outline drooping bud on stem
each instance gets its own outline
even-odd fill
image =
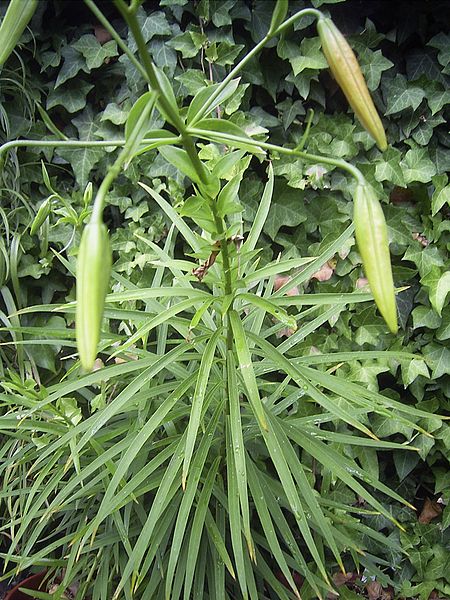
[[[367,184],[358,183],[354,197],[354,214],[355,234],[358,247],[363,263],[365,273],[377,306],[391,332],[396,333],[398,329],[397,318],[397,312],[390,256],[386,222],[381,205],[372,188]]]
[[[100,338],[101,325],[103,316],[105,298],[108,290],[111,268],[111,252],[108,232],[104,223],[100,221],[91,221],[84,229],[80,244],[77,262],[77,278],[76,337],[81,364],[86,371],[92,371],[97,354],[97,349]]]
[[[355,114],[363,126],[375,140],[380,150],[384,151],[387,147],[386,135],[380,118],[374,104],[354,52],[342,34],[330,18],[323,17],[318,20],[317,27],[323,51],[331,71],[334,77],[342,90]]]

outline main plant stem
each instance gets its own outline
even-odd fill
[[[196,151],[194,141],[187,131],[185,124],[177,111],[175,111],[163,92],[159,82],[154,64],[149,54],[138,22],[133,7],[128,7],[123,0],[115,0],[115,3],[125,20],[135,40],[142,63],[149,83],[152,89],[159,93],[158,102],[180,134],[182,143],[199,178],[203,184],[207,184],[207,179],[205,171]]]

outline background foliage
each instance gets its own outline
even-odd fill
[[[428,412],[446,414],[449,408],[450,388],[449,224],[450,188],[450,147],[448,135],[450,39],[444,25],[445,3],[397,2],[387,11],[384,2],[315,2],[311,4],[329,12],[356,50],[385,125],[390,148],[382,155],[348,110],[346,102],[328,72],[315,31],[306,18],[282,40],[268,48],[245,68],[236,94],[219,109],[235,123],[280,143],[299,141],[309,109],[314,111],[307,151],[332,154],[355,163],[385,199],[396,285],[409,287],[399,297],[400,335],[389,335],[373,305],[358,304],[334,314],[322,328],[295,346],[295,355],[354,350],[406,350],[417,354],[417,359],[401,365],[390,358],[346,363],[337,374]],[[0,240],[1,319],[10,332],[1,332],[1,376],[4,392],[21,386],[50,385],[71,372],[71,347],[39,344],[13,347],[10,340],[21,341],[22,332],[13,332],[18,325],[66,331],[73,326],[70,316],[10,316],[16,309],[40,303],[62,302],[74,298],[74,255],[88,210],[84,190],[89,181],[99,182],[117,153],[111,146],[106,153],[100,149],[11,150],[3,159]],[[7,62],[0,75],[0,120],[2,140],[75,138],[90,140],[113,140],[121,137],[129,109],[146,87],[116,44],[79,2],[42,1],[18,53]],[[393,502],[387,509],[407,526],[402,535],[383,517],[366,518],[367,524],[398,541],[409,555],[394,551],[386,557],[398,597],[450,596],[448,546],[450,477],[448,471],[450,427],[438,421],[433,439],[399,426],[397,422],[379,416],[370,424],[376,434],[398,442],[413,439],[421,454],[362,450],[353,457],[417,507],[421,520]],[[220,81],[239,55],[259,41],[269,26],[273,4],[265,0],[165,0],[145,3],[139,17],[155,62],[174,82],[178,98],[189,99],[207,81]],[[283,157],[273,161],[276,178],[273,205],[263,233],[264,258],[267,262],[283,251],[286,259],[318,254],[350,224],[351,207],[347,175]],[[116,271],[140,286],[151,285],[155,255],[141,238],[156,242],[165,241],[170,224],[165,216],[136,183],[143,180],[157,191],[169,190],[174,204],[183,202],[186,180],[156,152],[143,155],[118,179],[110,196],[106,219],[111,232]],[[352,243],[326,264],[304,287],[315,292],[349,292],[364,284],[359,257]],[[264,171],[255,157],[239,190],[246,223],[251,226],[264,185]],[[58,190],[49,219],[35,237],[28,228],[41,202],[52,193],[43,177],[41,161],[45,164],[53,188]],[[124,27],[109,1],[99,4],[121,33]],[[204,144],[200,156],[214,164],[219,158],[213,145]],[[349,577],[341,595],[351,598],[361,588]],[[65,416],[77,420],[77,400],[59,408]],[[302,8],[305,2],[290,1],[290,10]],[[89,399],[93,412],[101,394]],[[175,249],[181,258],[184,247]]]

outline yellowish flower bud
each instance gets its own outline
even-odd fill
[[[359,250],[363,263],[364,270],[377,306],[391,332],[396,333],[398,329],[396,304],[394,286],[390,258],[389,246],[386,222],[381,205],[372,188],[365,184],[358,184],[354,196],[354,213],[355,235]]]
[[[380,150],[384,151],[387,147],[386,135],[380,118],[374,104],[355,55],[349,44],[330,18],[320,18],[317,24],[317,28],[321,42],[323,51],[333,75],[342,90],[359,121],[375,140]]]
[[[111,252],[108,232],[105,225],[101,222],[91,222],[84,229],[80,244],[77,262],[77,295],[76,318],[76,338],[81,364],[86,371],[92,371],[97,355],[97,347],[99,342],[105,299],[108,289],[111,267]]]

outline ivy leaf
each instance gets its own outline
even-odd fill
[[[404,248],[409,246],[411,243],[412,231],[415,231],[419,225],[412,215],[405,214],[404,210],[390,204],[383,207],[383,210],[388,228],[389,240],[390,243]]]
[[[402,363],[402,378],[403,384],[405,388],[409,386],[418,376],[429,378],[429,370],[424,360],[422,359],[414,359],[407,362]]]
[[[265,0],[260,0],[253,3],[251,17],[251,28],[250,30],[253,41],[257,43],[263,39],[269,28],[272,16],[273,7],[273,3]],[[229,3],[222,0],[219,0],[220,4],[226,5]],[[270,42],[268,46],[270,48]]]
[[[418,126],[414,130],[412,134],[413,139],[421,146],[426,146],[429,142],[432,137],[434,132],[434,128],[440,124],[445,122],[444,116],[440,115],[435,115],[437,116],[426,118],[424,117],[420,119]]]
[[[374,90],[378,88],[380,83],[382,73],[387,70],[388,70],[394,66],[392,62],[383,56],[381,50],[373,51],[368,48],[363,48],[365,49],[358,53],[358,58],[360,62],[361,68],[366,80],[369,90]]]
[[[187,91],[187,95],[191,96],[195,96],[198,91],[208,85],[208,81],[204,74],[202,70],[196,69],[188,69],[175,77],[175,80],[181,83]]]
[[[399,150],[392,147],[390,147],[380,156],[380,162],[376,163],[375,176],[376,180],[380,182],[384,181],[388,181],[394,184],[402,187],[406,187],[405,181],[402,168],[400,164],[402,154]]]
[[[450,170],[450,148],[446,148],[440,145],[438,145],[432,152],[431,156],[436,167],[436,171],[438,174],[445,173]]]
[[[206,35],[193,32],[194,31],[187,31],[179,35],[168,41],[167,45],[182,53],[182,58],[192,58],[197,55],[202,45],[206,43],[207,39]]]
[[[438,81],[445,84],[445,79],[440,70],[431,51],[425,50],[418,50],[411,53],[408,57],[406,63],[406,68],[408,79],[412,81],[416,80],[423,76],[432,81]]]
[[[300,100],[292,101],[291,99],[287,99],[277,105],[277,109],[281,112],[282,116],[283,125],[285,130],[286,131],[297,117],[297,116],[305,114],[305,109],[302,102]]]
[[[92,169],[104,155],[104,149],[100,148],[58,148],[55,152],[70,163],[73,169],[76,180],[82,190],[85,187],[89,179],[89,175]],[[98,139],[97,133],[98,127],[93,115],[92,108],[87,107],[79,116],[73,119],[73,123],[78,131],[80,140],[93,140]]]
[[[408,248],[403,257],[403,260],[408,260],[415,263],[422,278],[435,266],[440,267],[444,267],[444,262],[437,247],[429,246],[424,248],[418,243],[414,243]]]
[[[177,62],[177,53],[171,48],[161,39],[153,39],[149,45],[149,49],[152,57],[157,66],[162,69],[163,69],[167,76],[173,76]]]
[[[446,34],[441,31],[430,40],[427,45],[439,50],[438,55],[438,60],[441,65],[445,68],[450,62],[450,35]]]
[[[417,109],[425,96],[425,91],[420,87],[409,84],[405,77],[401,74],[397,74],[396,77],[387,81],[384,86],[385,94],[385,99],[387,107],[385,114],[388,115],[398,113],[408,108]]]
[[[76,80],[73,80],[60,87],[52,89],[47,98],[47,102],[46,106],[47,110],[59,105],[64,107],[69,113],[74,113],[83,109],[86,105],[86,97],[89,91],[95,86],[77,78]]]
[[[430,91],[427,91],[427,101],[432,115],[434,115],[442,109],[446,105],[450,104],[450,90],[446,89],[442,89],[438,83],[435,83]]]
[[[165,15],[162,11],[152,12],[151,14],[147,15],[145,11],[140,7],[137,13],[137,19],[145,42],[149,42],[154,36],[169,36],[172,34],[172,30],[167,20]],[[137,48],[134,38],[130,33],[128,39],[128,47],[133,53],[136,52]]]
[[[129,110],[125,110],[117,104],[111,101],[106,107],[101,116],[101,121],[109,121],[115,125],[123,125],[126,121],[128,117]]]
[[[93,34],[85,34],[71,46],[77,49],[85,58],[88,69],[92,69],[99,68],[107,59],[118,55],[117,46],[116,42],[112,39],[103,45],[101,45]]]
[[[433,380],[436,379],[446,374],[450,375],[450,350],[441,344],[431,343],[423,348],[423,353],[426,359],[427,364],[431,367]]]
[[[88,74],[90,71],[86,64],[86,60],[76,49],[71,46],[65,46],[61,52],[64,58],[64,62],[62,67],[58,74],[54,88],[58,87],[70,79],[74,78],[81,70]]]
[[[436,311],[440,316],[447,296],[450,291],[450,270],[442,274],[439,268],[434,267],[421,279],[421,283],[429,289],[429,293],[430,301],[435,311]]]
[[[307,217],[302,208],[302,193],[297,190],[290,189],[282,180],[275,185],[274,196],[274,201],[272,202],[270,211],[265,224],[265,231],[274,241],[280,228],[284,226],[294,227],[306,221]]]
[[[418,452],[404,451],[394,451],[393,455],[395,467],[397,472],[398,477],[400,482],[404,480],[416,466],[420,459]]]
[[[431,177],[436,174],[436,168],[429,156],[426,148],[411,148],[406,154],[404,159],[401,163],[406,184],[415,181],[426,183],[430,181]]]
[[[210,0],[210,12],[212,21],[215,26],[219,28],[225,26],[232,24],[232,19],[230,15],[230,11],[233,7],[235,3],[234,0]]]
[[[435,190],[432,196],[431,202],[432,212],[432,217],[446,204],[450,205],[450,184],[448,184],[448,178],[446,174],[442,175],[438,175],[432,178],[433,185],[435,186]]]
[[[215,60],[215,63],[221,66],[231,65],[234,64],[235,60],[240,53],[244,46],[239,44],[232,44],[227,41],[223,41],[225,42],[220,42],[217,46],[217,56]]]
[[[89,174],[94,167],[104,155],[104,149],[100,148],[58,148],[55,152],[70,163],[74,172],[75,178],[81,190],[84,189],[89,180]]]
[[[442,322],[436,334],[436,339],[442,341],[446,340],[450,338],[450,307],[445,307],[442,312]]]
[[[327,68],[328,64],[321,49],[320,39],[317,37],[313,38],[304,38],[301,43],[300,50],[290,61],[294,75],[295,76],[307,69],[315,69],[315,70]]]
[[[428,329],[437,329],[441,323],[441,319],[432,308],[425,306],[420,305],[415,308],[412,312],[413,324],[413,328],[417,329],[421,327],[424,327]]]

